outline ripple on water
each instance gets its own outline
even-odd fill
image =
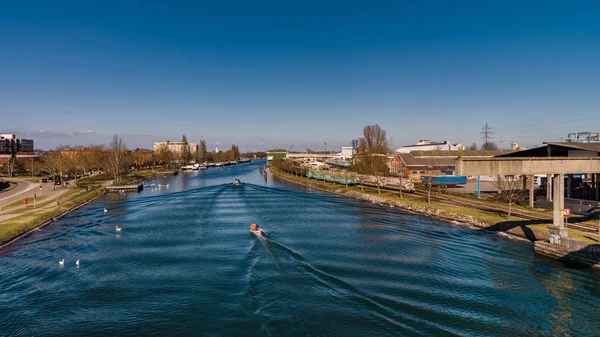
[[[11,336],[48,335],[272,335],[380,336],[389,335],[565,335],[600,336],[596,318],[600,316],[600,274],[586,269],[569,269],[551,260],[534,256],[530,245],[512,242],[495,236],[392,209],[282,184],[270,179],[265,183],[253,164],[156,180],[154,184],[170,184],[170,190],[146,190],[138,194],[103,197],[1,252],[0,263],[0,331]],[[270,236],[258,237],[247,230],[250,223],[258,223]],[[228,184],[237,176],[247,184],[235,187]],[[115,234],[115,225],[123,226],[123,233]],[[63,269],[57,265],[62,257],[67,261]],[[76,259],[82,260],[79,270],[73,263]]]

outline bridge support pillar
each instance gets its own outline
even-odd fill
[[[596,177],[596,201],[599,201],[600,199],[600,182],[598,180],[598,173],[594,173],[594,177]]]
[[[559,235],[563,238],[568,237],[568,232],[564,224],[564,218],[562,213],[561,213],[564,209],[564,174],[557,174],[553,176],[553,188],[554,192],[553,209],[553,225],[559,229]]]
[[[535,199],[534,192],[534,174],[530,175],[529,184],[529,208],[532,209],[534,208],[534,203]]]
[[[546,190],[547,194],[546,197],[547,201],[552,201],[553,199],[553,183],[552,185],[553,179],[553,175],[549,174],[547,174],[546,185]]]

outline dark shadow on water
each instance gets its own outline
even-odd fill
[[[582,249],[571,252],[565,255],[561,258],[559,260],[569,267],[574,268],[589,268],[600,263],[600,244],[591,244]]]

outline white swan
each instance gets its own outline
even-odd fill
[[[121,232],[122,228],[123,227],[119,227],[117,224],[116,228],[116,232],[119,233]]]
[[[80,260],[78,260],[80,259],[76,260],[76,265],[78,269],[80,265]]]
[[[104,209],[104,213],[107,213],[107,209],[105,207]]]
[[[60,267],[64,266],[64,259],[63,259],[59,261],[59,266],[62,266]]]

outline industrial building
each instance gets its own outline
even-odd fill
[[[395,152],[400,153],[409,153],[413,151],[434,151],[438,150],[455,151],[459,151],[464,149],[464,146],[462,144],[458,144],[454,145],[448,141],[439,142],[435,142],[428,140],[421,140],[413,145],[404,146],[396,150]]]
[[[566,159],[573,158],[596,158],[600,157],[600,142],[584,142],[570,141],[568,142],[547,142],[546,145],[522,151],[499,155],[498,158],[534,158],[532,157],[562,158]],[[600,201],[599,174],[590,170],[582,172],[567,174],[565,177],[565,193],[567,198],[575,198]],[[553,199],[551,186],[552,182],[548,182],[547,179],[543,179],[542,184],[547,190],[547,197],[549,201]]]
[[[276,158],[283,159],[287,159],[288,154],[286,149],[273,149],[267,151],[267,160],[270,161]]]
[[[512,152],[508,150],[485,150],[443,151],[439,150],[437,151],[412,151],[408,153],[396,153],[390,164],[390,172],[394,174],[402,173],[416,181],[421,181],[422,176],[427,174],[438,175],[454,175],[456,168],[456,162],[458,158],[488,158]]]

